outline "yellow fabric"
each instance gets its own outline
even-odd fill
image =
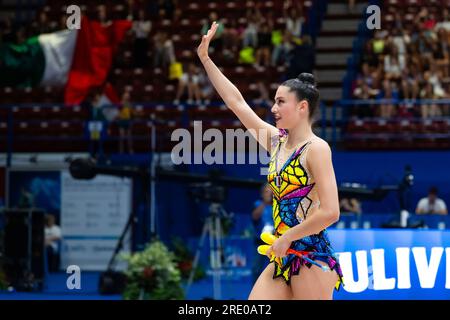
[[[169,69],[169,79],[172,80],[180,79],[182,77],[183,71],[182,64],[178,62],[174,62],[170,64]]]

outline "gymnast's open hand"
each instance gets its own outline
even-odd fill
[[[214,21],[211,27],[208,31],[207,34],[202,36],[202,40],[198,48],[197,49],[197,53],[199,57],[202,62],[206,61],[208,58],[208,51],[210,42],[213,38],[215,34],[219,24]]]

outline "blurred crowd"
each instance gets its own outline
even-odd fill
[[[372,107],[358,108],[355,113],[358,117],[380,117],[384,118],[397,117],[415,117],[428,118],[446,116],[450,115],[449,105],[426,102],[420,105],[416,105],[412,102],[417,99],[450,99],[450,57],[449,53],[450,37],[450,19],[448,7],[438,14],[430,12],[428,8],[422,7],[415,16],[406,19],[402,12],[397,11],[394,16],[392,28],[386,28],[376,31],[373,38],[366,42],[362,55],[360,70],[352,89],[354,99],[378,99],[383,100],[379,108]],[[397,105],[391,102],[403,99],[403,103]]]
[[[263,3],[247,1],[239,5],[246,10],[244,17],[235,15],[223,17],[213,10],[209,10],[209,15],[202,19],[197,35],[205,34],[214,20],[220,23],[215,39],[211,43],[211,54],[219,56],[235,66],[240,64],[258,67],[268,67],[287,66],[287,77],[292,77],[304,71],[312,71],[314,61],[311,40],[304,32],[305,18],[302,1],[285,0],[281,9],[283,16],[279,17],[276,10],[261,10]],[[120,6],[121,10],[117,13],[117,8],[103,4],[96,6],[81,6],[84,14],[106,26],[110,24],[112,19],[120,18],[134,21],[126,41],[132,43],[132,54],[131,59],[133,68],[146,68],[161,69],[161,74],[169,76],[169,80],[178,80],[175,102],[183,98],[189,102],[203,100],[207,102],[211,99],[211,89],[201,73],[196,56],[192,55],[190,61],[181,61],[176,49],[176,38],[180,35],[167,33],[167,28],[158,28],[167,23],[176,25],[189,16],[180,9],[179,0],[126,0]],[[46,6],[36,13],[33,23],[25,24],[9,16],[0,21],[0,42],[23,43],[28,37],[65,29],[67,16],[63,14],[57,22],[53,16],[49,17],[51,1]]]

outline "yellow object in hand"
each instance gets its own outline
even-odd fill
[[[260,236],[263,241],[268,244],[273,244],[277,238],[272,234],[267,232],[264,232],[263,234],[262,232]]]
[[[259,246],[258,246],[257,250],[259,254],[264,255],[266,255],[267,251],[270,247],[270,245],[261,245]]]

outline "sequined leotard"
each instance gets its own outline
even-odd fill
[[[273,218],[276,237],[280,237],[286,230],[299,224],[305,219],[307,219],[308,213],[314,205],[319,205],[319,201],[315,204],[309,196],[315,185],[312,176],[308,173],[304,164],[307,149],[311,142],[309,141],[292,153],[278,173],[277,170],[278,157],[282,142],[287,138],[287,132],[281,129],[278,136],[274,137],[272,144],[272,153],[267,178],[274,195],[273,200]],[[311,235],[292,242],[291,248],[297,251],[305,251],[309,253],[300,257],[293,254],[289,254],[283,258],[277,259],[273,257],[270,261],[275,263],[274,278],[283,277],[288,285],[292,275],[298,275],[300,270],[300,266],[305,265],[310,268],[313,264],[325,270],[333,270],[337,272],[339,278],[336,284],[337,290],[343,282],[342,273],[338,260],[330,243],[326,229],[317,234]],[[328,266],[328,268],[314,261],[319,260],[325,262]]]

